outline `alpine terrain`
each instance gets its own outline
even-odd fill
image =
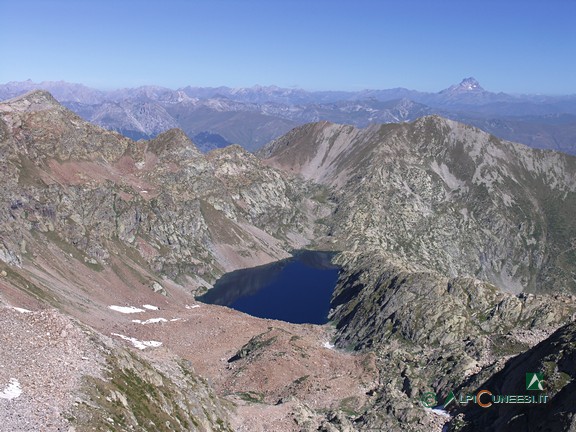
[[[114,132],[88,122],[44,91],[36,90],[0,103],[0,342],[0,422],[6,431],[448,431],[576,430],[574,398],[576,330],[576,157],[549,150],[537,150],[498,138],[474,127],[433,114],[444,107],[513,103],[508,96],[488,93],[471,79],[437,94],[421,94],[419,103],[403,99],[386,109],[414,109],[419,115],[352,126],[278,116],[287,97],[308,104],[309,93],[261,88],[224,100],[231,89],[183,89],[177,92],[145,87],[141,102],[119,98],[113,102],[83,86],[76,93],[85,99],[67,105],[83,116],[113,125]],[[333,251],[340,270],[327,325],[299,324],[256,318],[225,307],[200,303],[194,297],[206,292],[223,273],[285,259],[296,249]],[[477,394],[483,388],[495,395],[525,395],[525,377],[532,373],[542,374],[542,389],[532,394],[548,396],[546,404],[498,404],[485,409],[476,403],[447,402],[449,395]],[[254,155],[235,143],[253,129],[235,129],[234,136],[223,133],[229,125],[245,124],[256,116],[264,128],[258,138],[248,137],[253,149],[270,141]],[[342,94],[313,95],[341,114]],[[150,139],[135,141],[126,136],[137,121]],[[212,150],[203,154],[188,137],[197,135]],[[174,127],[193,119],[203,125],[183,131]],[[263,104],[262,93],[277,100]]]
[[[421,92],[402,88],[351,92],[333,91],[309,91],[268,86],[256,86],[249,88],[208,88],[187,86],[176,90],[155,86],[103,91],[68,82],[11,82],[0,85],[0,100],[16,97],[37,89],[49,90],[56,99],[86,120],[134,139],[149,139],[172,128],[181,128],[203,152],[235,143],[251,151],[256,150],[295,127],[310,122],[329,121],[363,128],[375,124],[409,122],[426,115],[434,114],[473,125],[497,136],[536,148],[552,149],[576,155],[576,96],[513,95],[488,91],[473,77],[467,77],[460,82],[436,93]]]

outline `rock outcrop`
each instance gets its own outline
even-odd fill
[[[189,362],[166,353],[161,357],[155,358],[129,351],[114,341],[84,326],[55,310],[31,311],[0,306],[0,320],[3,332],[0,350],[2,366],[0,370],[0,390],[10,383],[15,391],[8,394],[5,390],[0,393],[2,429],[13,431],[69,431],[108,430],[120,431],[143,430],[166,431],[232,431],[229,420],[229,406],[215,394],[214,390],[195,373]]]
[[[502,141],[475,128],[437,117],[426,117],[409,124],[383,125],[362,129],[326,123],[311,124],[292,131],[259,152],[268,164],[331,187],[339,204],[332,218],[331,236],[339,241],[343,249],[356,251],[381,250],[449,277],[472,276],[489,282],[508,292],[576,292],[576,281],[573,277],[573,264],[576,260],[573,240],[576,236],[576,224],[571,216],[576,210],[576,158],[558,153],[539,151],[520,145]]]

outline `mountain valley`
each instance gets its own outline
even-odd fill
[[[489,104],[513,104],[509,96],[488,94],[473,79],[465,82],[433,96],[410,94],[416,102],[405,100],[365,102],[378,112],[358,114],[357,126],[318,121],[326,110],[347,120],[355,102],[342,103],[344,94],[319,93],[311,106],[307,92],[263,88],[233,94],[230,89],[141,89],[141,102],[128,101],[119,90],[113,103],[102,92],[60,85],[72,113],[46,91],[34,91],[0,103],[0,161],[3,187],[0,193],[0,315],[3,330],[0,348],[0,420],[11,430],[82,431],[86,430],[223,431],[464,431],[481,430],[498,419],[497,431],[518,425],[532,431],[549,421],[560,431],[576,425],[576,408],[568,402],[573,395],[576,300],[576,157],[553,151],[532,149],[436,114],[439,107],[469,105],[473,93]],[[332,251],[341,269],[326,326],[255,318],[228,308],[196,302],[223,273],[285,259],[296,249]],[[460,405],[438,411],[422,406],[421,396],[429,391],[444,396],[451,391],[522,388],[525,373],[543,371],[553,408],[506,406],[484,411]],[[207,141],[203,154],[188,137],[200,134]],[[307,107],[294,111],[287,98]],[[116,132],[84,121],[83,116]],[[13,84],[12,93],[26,87]]]

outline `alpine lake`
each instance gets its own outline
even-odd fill
[[[205,303],[226,306],[256,317],[280,320],[298,324],[325,324],[328,320],[331,297],[338,279],[339,267],[330,262],[335,252],[325,252],[301,250],[293,253],[292,258],[257,267],[239,270],[225,274],[215,282],[214,287],[195,299]]]

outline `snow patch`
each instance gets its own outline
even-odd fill
[[[187,305],[184,307],[187,309],[193,309],[198,308],[201,306],[197,304],[195,305],[191,305],[193,306]]]
[[[323,343],[323,347],[329,349],[333,349],[336,347],[333,344],[327,341]]]
[[[112,306],[108,306],[110,310],[111,309],[118,312],[127,314],[145,312],[145,310],[141,309],[131,306],[122,306],[110,305]]]
[[[144,320],[145,321],[139,320],[132,320],[132,322],[145,325],[148,324],[152,324],[162,322],[168,322],[168,320],[164,318],[150,318],[152,319]]]
[[[159,310],[159,307],[147,304],[146,304],[142,306],[145,307],[143,308],[150,310]]]
[[[132,345],[138,349],[143,350],[146,348],[151,347],[155,348],[156,347],[160,347],[162,344],[162,342],[154,341],[141,341],[134,338],[119,334],[115,333],[111,333],[111,335],[116,336],[131,343],[132,343]]]
[[[9,400],[14,399],[18,397],[22,394],[22,392],[19,381],[15,378],[11,378],[10,382],[0,393],[0,398],[3,399],[7,399]]]
[[[31,313],[31,311],[26,309],[17,307],[13,307],[12,309],[20,313]]]

